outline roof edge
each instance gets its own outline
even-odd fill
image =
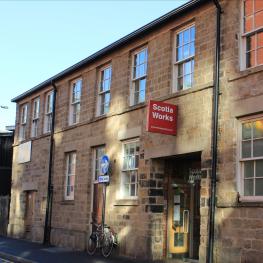
[[[189,11],[196,6],[205,3],[211,0],[192,0],[175,9],[152,21],[136,30],[125,36],[112,43],[84,59],[69,67],[57,74],[44,81],[23,93],[12,99],[11,102],[17,102],[34,93],[51,84],[52,81],[56,81],[69,74],[75,71],[110,52],[114,51],[115,49],[124,45],[129,41],[140,36],[141,35],[167,22],[172,18],[185,12]]]

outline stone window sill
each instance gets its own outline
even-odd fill
[[[74,205],[74,200],[63,200],[59,203],[62,205]]]
[[[138,198],[135,199],[135,198],[131,199],[117,199],[115,202],[114,206],[137,206],[139,205]]]

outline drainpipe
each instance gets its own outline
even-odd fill
[[[216,39],[215,62],[215,68],[213,96],[213,100],[212,133],[212,167],[211,178],[210,197],[210,201],[209,226],[207,254],[206,263],[213,263],[214,239],[215,212],[216,192],[216,186],[217,174],[216,176],[217,168],[217,155],[218,133],[218,118],[219,96],[220,60],[220,45],[221,43],[220,38],[220,34],[221,26],[220,26],[222,10],[218,0],[213,0],[217,10],[216,20],[217,18],[216,27]]]
[[[52,177],[52,167],[53,161],[54,141],[54,136],[55,116],[55,111],[57,88],[55,84],[52,79],[51,84],[53,88],[53,94],[52,115],[52,123],[50,137],[50,144],[49,159],[48,180],[47,198],[46,213],[45,218],[44,233],[44,237],[43,244],[50,244],[51,221],[52,211],[53,190]]]

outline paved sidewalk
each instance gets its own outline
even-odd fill
[[[0,263],[2,259],[6,259],[12,262],[29,263],[35,262],[42,263],[105,263],[146,263],[146,261],[132,260],[130,259],[117,257],[113,255],[106,259],[99,255],[90,256],[84,252],[73,251],[69,249],[64,248],[60,248],[52,246],[45,246],[41,244],[31,242],[23,240],[14,239],[0,236]]]

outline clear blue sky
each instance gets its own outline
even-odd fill
[[[181,5],[188,0],[124,1],[109,1],[0,1],[0,64],[1,92],[0,105],[8,106],[8,109],[0,109],[0,130],[6,126],[15,124],[15,103],[11,103],[10,100],[20,94],[70,66],[92,54],[100,49],[153,20]]]

